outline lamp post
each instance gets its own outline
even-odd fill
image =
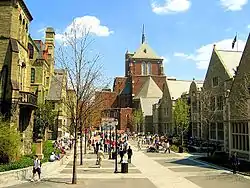
[[[110,139],[109,144],[109,159],[111,159],[111,124],[109,122],[109,132],[110,130],[109,137],[109,141]]]
[[[117,132],[118,126],[118,121],[116,118],[115,123],[115,135],[116,139],[115,146],[115,169],[114,173],[118,173],[118,168],[117,165],[118,167],[117,160],[117,152],[118,142],[117,144],[118,140],[118,136]]]

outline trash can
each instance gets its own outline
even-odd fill
[[[179,153],[183,153],[183,147],[180,146],[179,149],[178,153],[179,151]]]
[[[121,173],[128,173],[128,162],[122,162],[121,165]]]
[[[112,152],[112,159],[116,159],[116,152]]]

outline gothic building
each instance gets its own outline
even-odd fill
[[[166,76],[164,75],[163,64],[163,59],[154,52],[154,51],[145,40],[145,34],[143,28],[142,39],[141,43],[138,49],[134,52],[125,52],[125,75],[122,77],[116,77],[114,80],[113,91],[102,91],[101,93],[109,102],[109,104],[106,104],[103,108],[102,118],[110,117],[113,118],[117,118],[119,122],[119,129],[124,130],[137,131],[139,130],[133,130],[132,123],[132,115],[133,109],[141,109],[143,113],[144,118],[152,122],[152,109],[152,105],[160,99],[162,95],[162,91],[163,85],[166,80]],[[147,127],[145,124],[140,132],[147,132]]]

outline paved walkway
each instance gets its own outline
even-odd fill
[[[103,162],[103,168],[98,168],[95,163],[96,161],[96,155],[89,151],[88,154],[84,155],[84,164],[79,166],[79,156],[77,160],[77,177],[78,185],[71,185],[72,169],[73,162],[72,161],[72,157],[69,162],[49,175],[43,176],[43,180],[41,182],[29,183],[13,186],[12,188],[30,188],[34,187],[41,188],[59,188],[66,187],[103,188],[117,187],[122,188],[140,187],[147,188],[209,188],[213,187],[242,188],[249,188],[250,180],[237,175],[234,175],[230,172],[226,170],[216,168],[206,164],[195,161],[190,155],[173,153],[147,153],[145,145],[141,151],[137,151],[136,143],[131,141],[133,152],[132,164],[129,164],[129,174],[114,173],[114,160],[108,160],[108,156],[106,153],[106,158]],[[119,170],[120,172],[120,164],[118,164]]]

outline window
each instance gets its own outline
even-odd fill
[[[196,102],[192,102],[192,105],[193,113],[197,113],[197,102],[195,101]]]
[[[216,123],[211,123],[210,126],[210,139],[214,139],[215,141],[216,137]]]
[[[35,68],[31,68],[31,83],[35,83]]]
[[[198,136],[197,127],[197,123],[193,123],[193,135],[191,136],[196,137]]]
[[[3,99],[4,101],[5,97],[5,96],[7,84],[8,69],[7,65],[4,65],[2,69],[2,71],[0,75],[1,76],[0,79],[0,85],[1,83],[0,88],[0,99]]]
[[[249,151],[249,138],[248,123],[246,122],[235,122],[231,124],[232,134],[232,145],[233,149],[245,151]]]
[[[224,140],[224,126],[222,122],[218,123],[217,124],[217,139],[220,140]]]
[[[192,96],[195,97],[196,95],[195,91],[192,91]]]
[[[142,62],[141,69],[142,67],[141,73],[142,75],[146,75],[146,63],[144,62]]]
[[[46,77],[46,86],[49,86],[49,77]]]
[[[211,111],[215,111],[215,97],[213,95],[210,99],[210,107]]]
[[[151,64],[152,63],[148,62],[147,67],[147,74],[150,75],[151,73]]]
[[[218,81],[218,77],[213,77],[212,82],[212,86],[214,87],[218,86],[219,82]]]
[[[217,99],[217,109],[219,110],[223,110],[223,96],[218,96]]]
[[[29,42],[28,44],[28,49],[29,55],[29,59],[33,59],[34,53],[34,49],[33,44],[32,46]]]

